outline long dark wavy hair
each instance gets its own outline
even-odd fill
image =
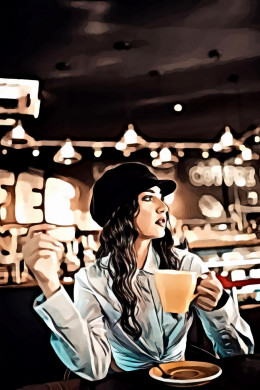
[[[140,337],[142,332],[141,327],[136,319],[136,315],[138,296],[133,287],[133,278],[137,269],[137,264],[134,249],[134,242],[138,236],[138,232],[135,226],[134,220],[140,211],[137,197],[126,203],[119,206],[113,213],[110,219],[103,228],[100,237],[100,246],[96,254],[97,264],[100,268],[104,268],[99,259],[110,254],[107,269],[109,274],[112,279],[112,290],[122,307],[122,314],[120,318],[121,325],[124,331],[136,340]],[[160,256],[160,269],[179,269],[179,262],[172,251],[173,247],[173,239],[170,231],[166,226],[164,238],[153,239],[153,247]],[[138,291],[137,285],[135,290]]]

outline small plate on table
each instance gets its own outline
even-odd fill
[[[149,371],[149,375],[154,379],[162,382],[170,386],[179,387],[193,387],[203,385],[207,383],[221,375],[222,369],[218,366],[214,364],[205,362],[193,361],[179,361],[177,362],[163,363],[159,365],[162,369],[167,375],[167,376],[163,374],[159,367],[152,367]]]

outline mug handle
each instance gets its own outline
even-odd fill
[[[194,294],[193,294],[192,298],[192,302],[199,294],[200,293],[196,293]]]

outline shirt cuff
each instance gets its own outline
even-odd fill
[[[58,324],[63,322],[65,318],[75,314],[75,309],[72,301],[70,297],[62,285],[61,288],[50,297],[47,300],[43,294],[42,294],[36,298],[33,304],[33,308],[42,319],[48,324],[55,322]],[[50,326],[52,330],[53,326]]]
[[[239,311],[234,302],[231,296],[226,292],[227,296],[227,300],[225,304],[223,306],[219,307],[218,306],[213,309],[215,310],[207,311],[202,310],[204,309],[197,308],[203,316],[206,316],[211,322],[212,320],[212,325],[215,324],[216,328],[219,328],[220,324],[229,321],[229,323],[232,323],[232,321],[236,321],[239,315]]]
[[[215,308],[212,309],[212,311],[214,311],[220,309],[225,306],[225,305],[227,302],[229,298],[229,295],[224,289],[221,297],[218,302],[218,303]]]

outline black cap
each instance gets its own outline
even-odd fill
[[[138,163],[125,163],[106,171],[95,183],[93,189],[93,193],[90,206],[90,212],[92,217],[100,226],[104,226],[108,221],[112,214],[120,205],[125,203],[132,198],[142,192],[154,186],[158,186],[161,190],[162,195],[165,196],[173,192],[176,187],[176,183],[172,180],[159,180],[145,165]]]

